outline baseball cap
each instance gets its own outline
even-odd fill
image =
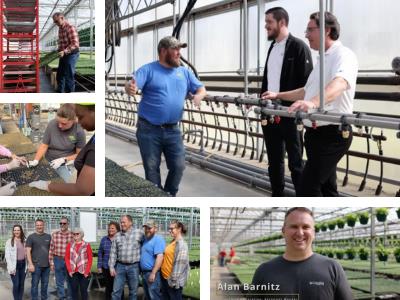
[[[155,221],[153,220],[149,220],[144,224],[143,225],[144,228],[146,226],[150,228],[157,227],[157,225]]]
[[[166,48],[164,49],[173,48],[185,48],[187,47],[187,43],[182,43],[177,39],[176,38],[171,36],[168,36],[161,39],[158,44],[158,52],[160,52],[161,48]]]

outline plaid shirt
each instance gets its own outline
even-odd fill
[[[115,266],[117,262],[128,263],[135,263],[140,261],[140,251],[142,242],[144,237],[144,233],[140,230],[136,230],[131,227],[128,231],[124,232],[121,231],[116,234],[111,247],[110,253],[109,262],[108,262],[110,270],[114,270]]]
[[[75,27],[67,22],[65,22],[63,26],[59,28],[58,50],[59,51],[64,51],[65,54],[70,54],[73,50],[78,49],[79,49],[79,36],[77,31]]]
[[[189,276],[190,272],[189,258],[189,254],[188,247],[186,243],[182,238],[176,241],[174,257],[174,261],[173,270],[170,276],[167,280],[170,287],[177,288],[184,287]]]
[[[52,234],[50,245],[49,254],[49,261],[50,265],[54,264],[53,258],[56,256],[65,257],[66,248],[68,243],[72,241],[73,241],[73,235],[71,231],[67,231],[64,235],[61,231],[57,231]]]

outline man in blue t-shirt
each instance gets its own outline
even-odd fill
[[[163,255],[166,244],[164,238],[156,234],[157,230],[157,225],[154,220],[149,220],[143,225],[145,236],[145,238],[141,248],[140,267],[142,272],[143,278],[143,286],[145,291],[146,299],[153,300],[161,299],[161,283],[160,270],[163,260]]]
[[[185,151],[181,134],[178,125],[182,118],[185,100],[188,96],[192,98],[194,105],[199,106],[206,93],[204,86],[188,69],[180,65],[180,49],[187,47],[186,43],[179,42],[176,38],[168,36],[161,39],[158,45],[159,60],[145,65],[138,69],[133,75],[133,79],[124,86],[128,95],[135,95],[139,88],[142,92],[142,98],[139,105],[138,113],[139,117],[136,134],[143,162],[146,179],[152,182],[171,195],[176,196],[185,166]],[[161,183],[160,166],[162,152],[164,155],[169,172],[163,188]]]

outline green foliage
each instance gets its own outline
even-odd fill
[[[359,257],[362,260],[368,260],[369,252],[365,247],[360,247],[358,251]]]
[[[196,268],[198,269],[191,269],[190,272],[189,278],[182,292],[185,296],[196,299],[200,299],[200,269]]]
[[[336,249],[335,252],[337,259],[343,259],[345,254],[345,251],[341,249]]]
[[[376,211],[376,216],[377,220],[381,222],[385,222],[388,214],[389,212],[388,208],[377,208]]]
[[[329,230],[333,231],[334,229],[335,231],[336,225],[336,220],[332,220],[328,222],[328,226]]]
[[[328,227],[327,223],[323,222],[325,223],[321,223],[321,229],[323,232],[327,231]]]
[[[345,251],[346,254],[348,259],[352,260],[354,259],[356,254],[356,250],[353,248],[347,248]]]
[[[394,255],[397,262],[400,263],[400,247],[396,248],[395,248],[393,252]]]
[[[369,219],[369,215],[370,216],[368,211],[366,211],[358,213],[358,217],[360,222],[360,224],[364,225],[368,224]]]
[[[378,257],[379,261],[387,261],[390,254],[390,250],[387,249],[382,246],[381,246],[376,249],[376,253]]]
[[[357,220],[357,215],[352,213],[349,214],[345,216],[347,224],[350,227],[354,227]]]
[[[318,224],[315,224],[314,228],[315,226],[315,232],[318,233],[319,232],[321,228],[321,224],[317,223]]]
[[[339,220],[338,218],[336,222],[338,227],[338,228],[342,229],[342,227],[343,229],[346,223],[344,219],[343,218],[339,218]]]

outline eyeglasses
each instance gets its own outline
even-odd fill
[[[73,233],[74,236],[79,235],[81,234],[79,233]]]
[[[170,231],[172,231],[176,228],[174,227],[169,227],[168,230]]]
[[[311,33],[313,30],[318,29],[320,28],[318,27],[307,27],[305,32],[303,33],[307,34]]]
[[[58,224],[62,225],[66,225],[68,223],[64,222],[61,222]]]

